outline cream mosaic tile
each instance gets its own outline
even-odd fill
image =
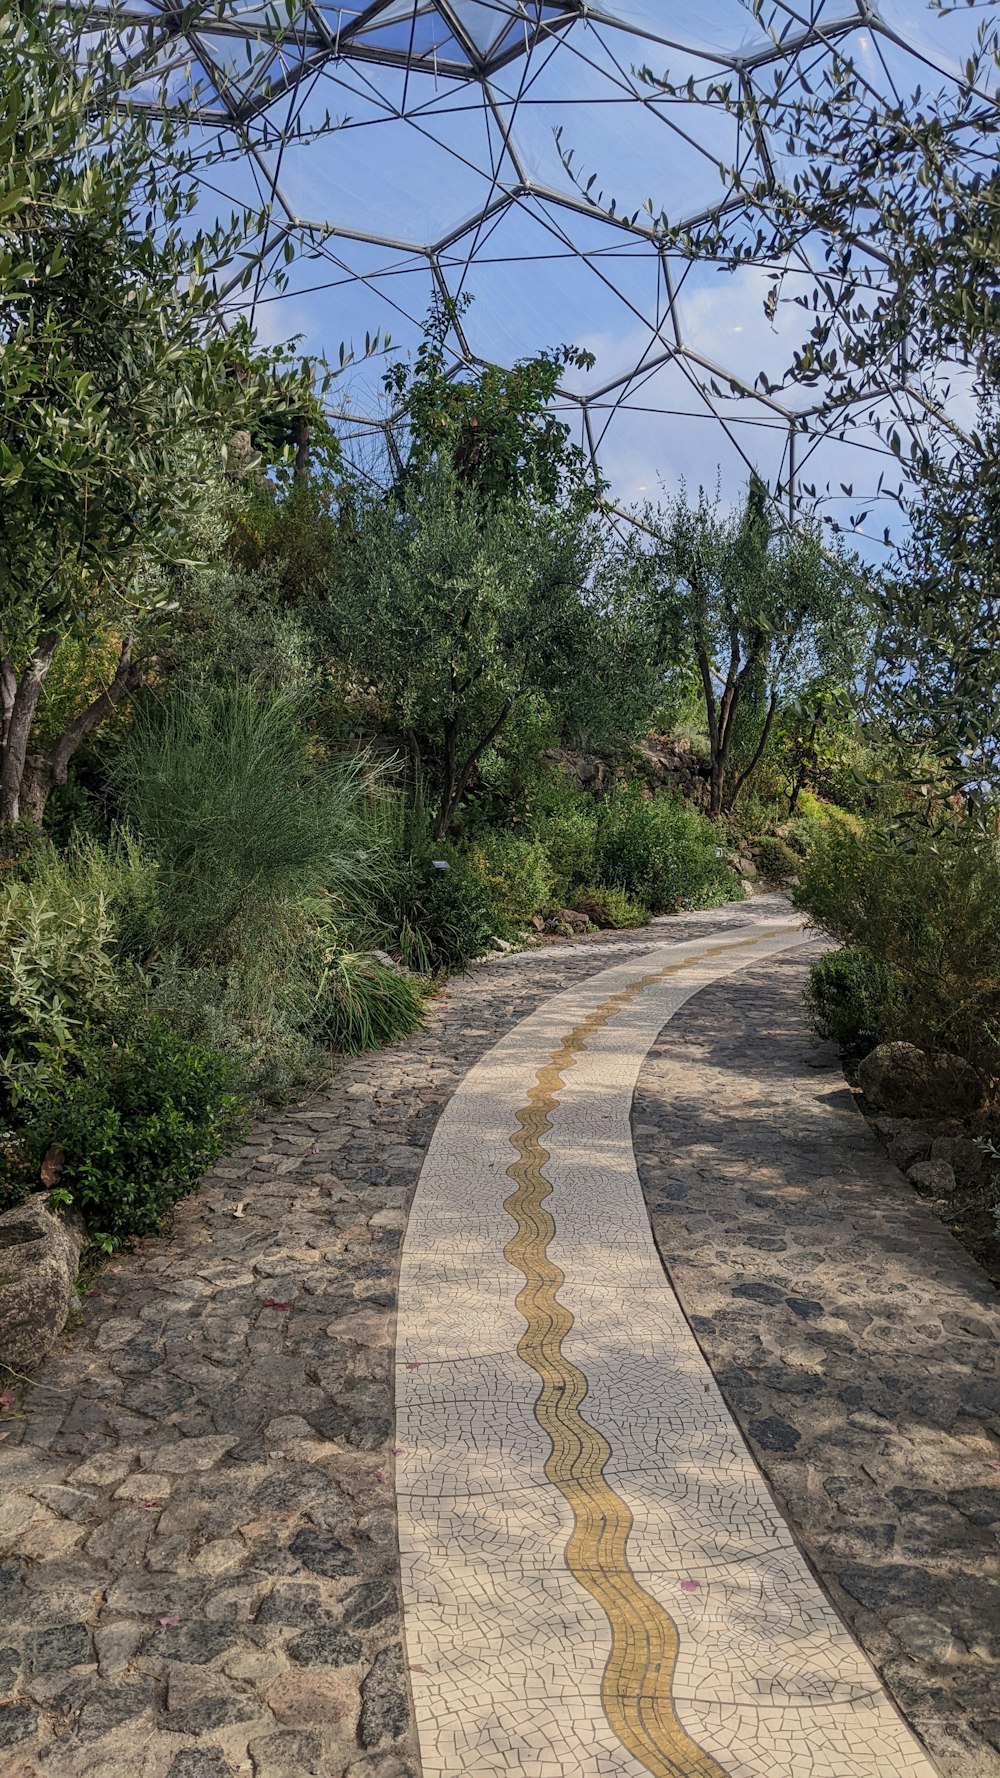
[[[629,1121],[632,1090],[644,1055],[673,1011],[708,981],[799,942],[788,922],[767,921],[721,937],[638,949],[544,1004],[471,1069],[439,1123],[424,1164],[403,1247],[397,1381],[398,1497],[406,1633],[425,1778],[604,1778],[932,1778],[932,1768],[806,1567],[725,1407],[658,1260],[634,1167]]]

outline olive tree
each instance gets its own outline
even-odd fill
[[[891,729],[912,751],[911,770],[975,795],[995,781],[998,764],[996,711],[1000,700],[1000,617],[995,566],[1000,554],[1000,434],[996,406],[1000,390],[1000,110],[996,104],[1000,45],[995,0],[986,0],[960,78],[883,96],[872,85],[865,62],[851,51],[856,38],[832,39],[821,80],[809,80],[779,56],[748,79],[733,74],[695,87],[686,72],[642,70],[650,91],[701,105],[707,112],[738,123],[741,141],[769,136],[782,144],[782,157],[759,167],[720,166],[727,203],[692,226],[678,221],[651,192],[648,207],[659,236],[689,256],[733,271],[751,262],[767,268],[766,312],[797,304],[803,326],[786,375],[819,396],[827,422],[852,427],[852,403],[907,383],[907,421],[872,421],[902,472],[896,489],[880,477],[876,491],[900,498],[910,537],[894,554],[883,597],[884,650],[873,680]],[[948,393],[956,370],[979,399],[977,423],[966,427]],[[800,277],[804,260],[818,267],[811,289]],[[597,203],[585,170],[579,176],[581,196]],[[931,0],[930,12],[953,12],[952,0]],[[572,174],[574,148],[563,156]]]
[[[354,685],[374,695],[387,727],[405,739],[425,788],[434,802],[434,837],[446,835],[486,753],[529,698],[543,696],[562,726],[584,726],[591,735],[639,728],[650,707],[648,653],[627,592],[606,568],[602,530],[593,515],[571,502],[549,505],[526,494],[488,499],[459,480],[449,463],[431,462],[395,494],[371,496],[354,510],[355,537],[321,602],[317,620]]]
[[[144,589],[139,567],[184,557],[190,529],[229,438],[250,433],[262,415],[291,417],[313,403],[311,367],[295,367],[290,353],[259,354],[247,325],[227,330],[221,319],[213,272],[231,262],[251,222],[245,217],[208,233],[190,227],[195,189],[181,131],[117,108],[118,84],[108,50],[95,47],[80,61],[77,11],[27,2],[0,18],[8,106],[0,128],[0,824],[42,814],[50,786],[62,780],[76,747],[139,682],[139,638],[157,597]],[[92,643],[95,664],[111,629],[118,639],[115,666],[45,749],[34,750],[31,739],[46,678],[63,643]]]
[[[646,578],[652,623],[658,635],[664,673],[688,659],[694,662],[700,686],[710,747],[710,813],[714,819],[732,807],[764,757],[781,702],[820,672],[849,675],[866,629],[859,571],[847,558],[824,547],[815,526],[779,523],[760,483],[752,482],[741,508],[726,514],[701,491],[693,504],[683,491],[660,512],[647,514]],[[745,760],[734,765],[734,740],[752,699],[759,703],[757,734]]]

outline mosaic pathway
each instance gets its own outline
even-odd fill
[[[539,1006],[469,1070],[438,1123],[420,1176],[403,1247],[397,1344],[397,1487],[405,1630],[424,1778],[874,1778],[932,1778],[933,1769],[809,1571],[724,1404],[659,1262],[635,1168],[628,1117],[639,1068],[664,1025],[688,998],[720,977],[799,945],[802,931],[782,916],[736,932],[636,948]]]

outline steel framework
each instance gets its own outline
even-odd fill
[[[852,452],[881,448],[861,421],[889,398],[912,426],[922,417],[904,390],[876,390],[849,419],[787,385],[766,389],[757,380],[759,348],[781,357],[781,340],[762,336],[752,272],[726,286],[665,244],[643,200],[667,207],[674,222],[694,222],[734,201],[719,168],[769,174],[783,146],[709,113],[695,98],[723,76],[750,96],[781,62],[788,80],[816,83],[829,56],[847,48],[879,91],[897,98],[931,70],[951,79],[916,0],[770,0],[764,12],[720,0],[372,0],[368,5],[292,0],[285,15],[250,0],[195,0],[182,10],[164,0],[128,0],[124,8],[91,0],[83,8],[88,28],[116,33],[124,90],[133,104],[184,106],[204,147],[205,204],[269,204],[252,297],[257,322],[272,333],[304,331],[313,346],[381,329],[404,347],[412,343],[433,294],[476,297],[466,313],[459,308],[449,342],[455,362],[505,361],[562,339],[596,347],[596,368],[569,378],[559,398],[586,450],[627,464],[668,450],[675,467],[695,419],[715,421],[737,468],[753,463],[791,504],[815,457],[849,426]],[[377,375],[354,374],[335,412],[356,449],[394,424]],[[692,99],[664,94],[643,78],[643,66],[692,82]],[[616,196],[605,202],[567,172],[566,150]],[[296,249],[280,311],[268,274]],[[807,289],[813,271],[805,252],[785,272]]]

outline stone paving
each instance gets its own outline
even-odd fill
[[[799,1000],[809,960],[825,947],[809,949],[705,989],[667,1025],[641,1070],[632,1113],[637,1165],[661,1255],[723,1394],[799,1540],[835,1603],[948,1778],[1000,1778],[1000,1311],[991,1283],[889,1160],[853,1102],[833,1047],[809,1036]]]
[[[414,1186],[440,1111],[467,1070],[509,1029],[553,995],[668,934],[608,935],[489,962],[448,987],[421,1033],[390,1051],[351,1063],[314,1102],[263,1124],[178,1213],[170,1237],[142,1243],[100,1276],[79,1329],[66,1336],[37,1383],[0,1424],[0,1760],[4,1778],[343,1778],[416,1778],[420,1771],[401,1633],[396,1525],[391,1360],[400,1243]],[[969,1395],[951,1433],[980,1458],[990,1435],[985,1281],[929,1217],[965,1282],[926,1273],[914,1313],[922,1324],[935,1313],[987,1393]],[[695,1271],[681,1251],[691,1211],[673,1192],[661,1138],[644,1135],[642,1115],[635,1132],[661,1242],[664,1206],[676,1231],[684,1298],[736,1416],[742,1413],[727,1365],[743,1365],[737,1345],[713,1351],[707,1325],[770,1339],[774,1304],[765,1296],[734,1297],[736,1320],[686,1302]],[[946,1562],[937,1568],[937,1616],[996,1573],[987,1480],[970,1469],[966,1504],[943,1507],[956,1574],[949,1594]],[[891,1687],[918,1726],[978,1722],[975,1758],[990,1751],[980,1695],[955,1698],[954,1669],[909,1656],[905,1672],[884,1667]],[[846,1490],[787,1487],[792,1528],[818,1564],[831,1499],[847,1515],[854,1471],[838,1449],[834,1469]],[[801,975],[749,975],[765,1006],[751,1045],[763,1068],[770,1044],[787,1045]],[[852,1416],[878,1409],[849,1402],[820,1366],[820,1389],[831,1426],[851,1418],[850,1444],[876,1464],[884,1436]],[[873,1588],[852,1625],[880,1666],[889,1618],[901,1616],[892,1589],[881,1599]],[[935,1517],[924,1471],[913,1503],[894,1485],[869,1516],[890,1532],[915,1512]],[[742,928],[769,906],[670,921],[671,940]],[[868,1158],[874,1209],[886,1188],[904,1208],[918,1202],[875,1150]],[[981,1593],[975,1607],[983,1632],[963,1642],[984,1698],[989,1616]],[[786,1465],[773,1459],[766,1430],[754,1447],[782,1504]],[[797,1023],[799,1059],[779,1061],[772,1080],[799,1094],[803,1026]],[[928,1374],[926,1384],[940,1422],[952,1373]],[[869,1325],[858,1325],[855,1362],[862,1391]],[[726,1006],[731,983],[691,1001],[682,1021],[709,999]],[[654,1051],[642,1077],[643,1104],[664,1054]],[[910,1298],[899,1294],[897,1338],[904,1345]],[[796,1411],[759,1415],[804,1431]],[[833,1170],[808,1153],[804,1180]],[[1000,1769],[951,1763],[954,1778]],[[827,1232],[813,1224],[809,1251],[818,1256]],[[733,1149],[722,1155],[721,1184],[736,1167]],[[751,1206],[758,1223],[783,1215]],[[702,1135],[718,1139],[721,1116]]]
[[[932,1768],[806,1567],[724,1405],[659,1263],[633,1159],[628,1113],[641,1061],[667,1020],[705,985],[803,940],[788,915],[733,935],[659,944],[615,962],[549,1000],[468,1072],[439,1123],[413,1201],[404,1244],[397,1343],[397,1484],[405,1625],[424,1778],[544,1778],[933,1778]]]

